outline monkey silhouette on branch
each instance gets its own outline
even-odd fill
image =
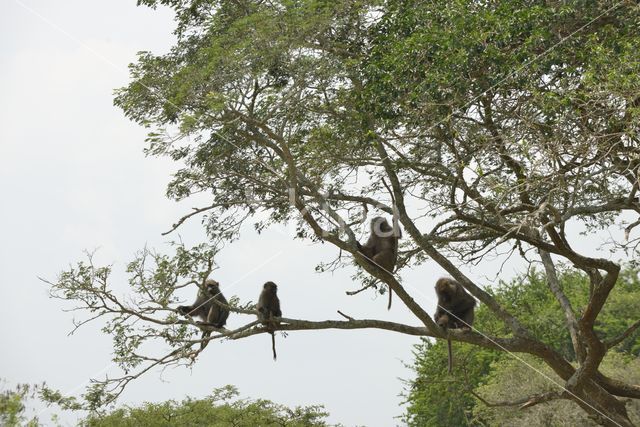
[[[190,306],[181,306],[177,307],[177,311],[183,315],[187,316],[200,318],[202,320],[197,325],[204,326],[208,326],[220,329],[224,327],[230,312],[226,307],[228,303],[226,299],[219,289],[219,283],[212,279],[207,279],[202,287],[198,292],[196,300]],[[205,348],[208,343],[208,339],[211,334],[211,330],[203,330],[202,337],[201,350]]]
[[[398,241],[401,236],[401,230],[394,219],[392,228],[384,217],[374,217],[370,223],[370,234],[367,242],[363,245],[357,242],[357,247],[359,252],[364,255],[368,263],[384,270],[392,276],[396,265],[398,256]],[[388,306],[390,310],[392,299],[392,293],[389,287]]]
[[[271,335],[273,358],[276,361],[277,357],[275,341],[274,327],[279,324],[272,319],[275,317],[281,317],[280,301],[277,295],[277,285],[273,282],[269,281],[264,284],[256,308],[258,312],[258,319],[268,330]]]
[[[434,317],[435,323],[446,331],[449,329],[471,329],[474,321],[474,310],[476,303],[475,299],[464,289],[460,283],[450,278],[441,278],[436,282],[435,289],[438,300],[437,307]],[[448,372],[451,373],[453,365],[452,356],[452,348],[451,339],[447,336],[448,358]]]
[[[196,317],[203,320],[196,324],[201,327],[210,327],[221,329],[224,327],[229,316],[228,302],[220,290],[218,281],[207,279],[203,288],[199,290],[196,300],[190,305],[186,306],[178,306],[176,310],[181,314],[190,317]],[[273,359],[277,360],[274,329],[279,323],[272,319],[281,317],[280,301],[277,295],[277,286],[273,281],[269,281],[264,284],[256,306],[258,320],[267,330],[271,336],[272,342]],[[205,348],[208,343],[208,339],[211,334],[211,330],[205,329],[202,334],[201,351]]]

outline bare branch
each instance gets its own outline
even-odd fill
[[[551,257],[547,251],[540,249],[539,252],[546,274],[549,287],[562,309],[565,316],[575,353],[580,361],[584,360],[585,356],[584,352],[584,348],[579,338],[579,334],[578,323],[574,312],[570,302],[562,290],[557,276],[555,266]]]
[[[606,341],[604,343],[607,349],[607,350],[619,344],[627,338],[637,330],[640,326],[640,320],[638,320],[623,332],[623,333],[616,337]]]
[[[521,409],[529,408],[538,404],[560,399],[569,399],[570,397],[566,392],[550,392],[538,394],[513,401],[489,402],[482,397],[477,393],[471,389],[470,393],[488,407],[506,407],[517,406]]]

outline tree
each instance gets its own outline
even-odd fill
[[[179,402],[172,400],[159,403],[145,403],[137,407],[125,406],[106,411],[93,412],[79,421],[78,425],[89,427],[134,426],[223,426],[246,427],[260,426],[269,427],[326,427],[330,425],[324,421],[328,414],[321,405],[304,406],[291,408],[263,399],[240,399],[238,390],[231,385],[213,390],[210,396],[200,399],[186,398]],[[37,396],[44,401],[56,401],[64,409],[76,410],[81,409],[72,398],[60,401],[61,395],[53,396],[49,394],[51,390],[45,384],[33,385],[20,384],[13,389],[2,391],[0,395],[0,422],[2,426],[13,427],[23,426],[36,427],[41,425],[37,417],[28,419],[26,415],[28,400]],[[58,417],[55,413],[50,420],[58,426]]]
[[[455,359],[453,375],[447,373],[446,366],[447,356],[445,343],[422,339],[420,344],[415,346],[415,361],[412,366],[417,375],[406,383],[407,410],[403,419],[409,426],[440,426],[446,421],[449,425],[465,426],[486,425],[594,425],[573,401],[560,400],[544,405],[535,406],[524,411],[500,404],[515,396],[540,395],[551,391],[560,380],[548,367],[533,357],[522,355],[515,356],[492,350],[464,344],[455,346]],[[542,340],[575,364],[577,360],[572,348],[570,335],[564,324],[563,310],[548,289],[545,275],[534,270],[507,283],[500,283],[492,289],[493,295],[506,309],[519,311],[519,319],[537,339]],[[627,309],[640,306],[640,294],[637,289],[640,282],[637,270],[624,269],[595,326],[597,332],[604,340],[618,336],[622,330],[618,325],[631,323],[638,314]],[[603,362],[604,370],[614,376],[637,382],[639,331],[638,330],[606,356]],[[579,305],[586,304],[589,297],[587,276],[565,268],[559,270],[559,281],[566,295]],[[476,327],[485,333],[498,334],[504,331],[504,326],[482,305],[477,312]],[[632,421],[640,419],[640,400],[629,405]],[[532,375],[529,365],[545,375]]]
[[[0,392],[0,425],[8,427],[16,427],[20,426],[35,427],[39,425],[37,417],[28,418],[26,411],[25,401],[34,397],[37,388],[26,384],[19,384],[13,389],[5,389]]]
[[[211,241],[191,250],[179,246],[174,258],[145,252],[130,265],[132,291],[139,297],[132,303],[119,300],[109,286],[110,268],[83,263],[63,273],[52,289],[53,295],[78,302],[96,318],[108,318],[104,331],[113,334],[117,360],[131,374],[104,382],[102,391],[118,393],[127,383],[157,364],[186,363],[198,354],[192,321],[178,319],[170,307],[174,288],[193,282],[201,283],[213,266],[213,257],[225,242],[239,237],[240,226],[259,212],[269,213],[268,220],[255,220],[258,229],[279,222],[297,222],[297,238],[325,242],[350,255],[363,267],[363,287],[387,286],[416,317],[417,326],[372,319],[313,321],[283,318],[278,330],[378,328],[418,336],[446,337],[400,282],[401,271],[431,259],[457,280],[507,328],[496,335],[459,331],[449,332],[451,339],[486,348],[532,355],[550,368],[562,381],[562,387],[541,397],[531,396],[532,403],[570,398],[600,425],[631,425],[623,398],[640,399],[640,386],[605,374],[599,369],[604,356],[640,326],[638,319],[615,337],[605,340],[594,329],[601,311],[618,280],[621,261],[637,262],[639,241],[632,233],[637,225],[640,154],[638,131],[640,108],[639,8],[634,2],[553,2],[510,0],[500,2],[448,1],[202,0],[138,0],[148,6],[168,5],[177,12],[176,44],[166,56],[143,52],[131,69],[132,82],[117,93],[115,102],[128,117],[149,128],[147,154],[169,157],[184,165],[167,187],[169,196],[180,200],[196,193],[209,193],[212,202],[178,220],[174,228],[201,214]],[[463,274],[456,264],[486,262],[490,254],[544,265],[549,292],[560,304],[577,364],[534,334],[482,284]],[[366,263],[358,252],[354,230],[372,208],[396,216],[405,232],[399,270],[393,275]],[[580,307],[566,295],[557,279],[556,263],[565,262],[589,277],[589,299]],[[585,251],[571,230],[578,227],[592,234],[619,224],[626,229],[608,242],[616,257]],[[266,331],[252,322],[239,329],[212,334],[210,339],[243,338]],[[164,356],[142,354],[140,344],[153,339],[163,340],[175,349]],[[231,301],[234,312],[256,314],[250,307]],[[328,268],[340,268],[351,261],[339,256]]]
[[[323,421],[327,415],[320,406],[298,407],[291,409],[266,400],[237,399],[238,393],[235,388],[229,386],[215,390],[213,394],[203,399],[194,399],[188,398],[180,402],[168,401],[156,404],[152,403],[147,403],[138,407],[125,407],[114,410],[107,414],[91,416],[83,421],[82,425],[89,427],[133,426],[223,426],[246,427],[260,426],[269,427],[325,427],[329,425]]]
[[[558,425],[571,426],[575,425],[586,426],[593,426],[598,425],[587,418],[583,410],[571,400],[563,399],[550,401],[544,405],[539,405],[529,410],[520,410],[516,407],[501,405],[504,401],[509,402],[514,395],[539,395],[551,392],[553,387],[553,382],[562,381],[549,368],[526,354],[523,359],[531,366],[543,373],[545,376],[537,375],[532,377],[530,367],[517,360],[507,359],[496,365],[489,376],[485,379],[484,384],[477,388],[476,393],[485,401],[473,406],[473,414],[471,418],[483,420],[483,425],[496,426],[508,425],[515,426],[525,426]],[[640,361],[636,358],[626,357],[616,352],[611,352],[605,358],[601,366],[602,371],[613,376],[626,378],[630,381],[639,381]],[[636,424],[640,421],[640,403],[636,400],[627,404],[631,421]]]

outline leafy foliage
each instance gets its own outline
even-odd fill
[[[37,427],[39,422],[37,417],[28,418],[26,414],[26,408],[25,401],[30,398],[33,398],[37,388],[26,384],[20,384],[12,389],[5,389],[0,392],[0,425],[7,427],[17,427],[21,426],[32,427]]]
[[[454,361],[454,376],[447,375],[447,350],[446,341],[431,342],[423,339],[420,344],[415,346],[415,359],[413,367],[417,377],[407,383],[406,396],[408,404],[403,419],[409,426],[441,426],[445,421],[448,425],[465,426],[477,425],[472,410],[477,402],[470,393],[491,370],[491,363],[502,358],[501,353],[475,347],[453,343]]]
[[[298,407],[291,409],[266,400],[237,399],[238,393],[234,387],[229,386],[215,390],[213,394],[203,399],[194,399],[188,398],[180,402],[172,400],[160,403],[147,403],[138,407],[126,407],[117,409],[106,415],[89,417],[81,424],[87,427],[144,426],[209,426],[251,427],[255,426],[274,427],[321,427],[328,426],[324,420],[327,415],[323,410],[322,406],[314,406]]]
[[[112,396],[154,364],[193,363],[197,354],[194,324],[175,317],[172,290],[207,278],[215,253],[239,235],[242,224],[251,220],[259,231],[273,223],[295,222],[295,238],[330,243],[342,252],[320,270],[352,266],[351,254],[360,267],[355,275],[365,289],[388,286],[419,321],[418,327],[377,320],[311,321],[290,318],[277,325],[282,330],[376,327],[425,337],[444,334],[401,283],[402,271],[430,260],[437,263],[483,304],[482,329],[493,336],[455,331],[451,339],[480,347],[476,380],[496,350],[527,353],[545,361],[588,414],[603,425],[631,425],[621,397],[640,398],[637,386],[605,376],[598,368],[612,348],[637,352],[637,323],[629,296],[638,282],[619,274],[624,263],[635,266],[640,258],[640,239],[634,234],[640,209],[640,56],[640,9],[635,2],[510,0],[497,2],[426,0],[278,0],[139,0],[139,5],[172,7],[176,14],[176,45],[163,56],[143,51],[131,69],[132,82],[117,91],[115,103],[128,117],[149,129],[147,154],[173,158],[181,167],[167,187],[168,196],[179,200],[201,192],[210,195],[210,203],[184,216],[174,226],[200,215],[211,243],[164,260],[156,257],[151,273],[141,268],[147,255],[132,263],[133,289],[140,298],[127,305],[113,293],[108,282],[111,268],[84,264],[63,273],[53,286],[57,296],[75,301],[96,317],[109,318],[104,330],[114,336],[116,358],[127,375],[105,381]],[[372,210],[395,215],[404,230],[399,267],[392,275],[365,263],[357,248],[357,230]],[[485,289],[456,267],[513,256],[531,265],[541,258],[546,279],[532,275],[530,288]],[[574,225],[587,232],[616,231],[603,247],[615,253],[611,258],[589,253],[575,242]],[[145,340],[160,339],[172,349],[164,356],[134,353]],[[241,338],[265,331],[250,323],[236,330],[220,332],[215,338]],[[461,421],[471,412],[435,407]],[[568,265],[563,284],[557,283],[557,265]],[[236,313],[252,314],[246,305],[233,304]]]
[[[87,427],[144,426],[215,426],[252,427],[256,426],[271,427],[328,427],[326,420],[328,414],[321,405],[302,406],[291,408],[263,399],[255,399],[239,398],[239,392],[233,385],[213,390],[211,395],[201,399],[186,398],[180,402],[172,400],[159,403],[146,403],[139,406],[123,406],[107,412],[98,408],[85,418],[79,421],[78,425]],[[77,402],[62,398],[60,394],[53,391],[44,385],[31,385],[21,384],[12,389],[5,390],[0,393],[0,424],[4,427],[37,427],[42,425],[36,416],[27,420],[28,400],[37,396],[44,402],[58,404],[62,410],[77,410],[82,409]],[[54,414],[51,421],[58,425],[58,414]]]
[[[408,382],[406,398],[409,404],[404,419],[410,426],[439,426],[445,419],[452,425],[466,426],[485,425],[584,425],[591,423],[577,405],[566,401],[559,401],[524,410],[506,407],[488,407],[473,395],[479,395],[489,402],[511,401],[514,396],[527,396],[554,390],[563,382],[539,360],[521,355],[512,356],[467,345],[454,345],[454,374],[449,376],[446,369],[447,358],[446,341],[440,340],[436,342],[424,340],[416,347],[413,367],[417,377]],[[555,299],[549,294],[545,276],[534,270],[525,276],[519,277],[508,283],[500,283],[494,290],[494,296],[506,307],[519,314],[519,319],[538,338],[548,343],[569,359],[575,362],[570,336],[563,322],[564,316]],[[640,281],[637,270],[627,269],[622,272],[620,280],[598,320],[596,328],[603,339],[615,337],[635,321],[640,303]],[[640,333],[637,331],[615,348],[605,362],[603,370],[617,378],[638,382]],[[577,307],[587,302],[589,289],[588,278],[568,268],[563,270],[560,279],[564,291]],[[481,331],[493,334],[501,327],[483,305],[477,309],[476,327]],[[635,415],[640,417],[640,406],[637,402],[632,405]]]
[[[489,402],[498,402],[511,400],[515,396],[528,396],[545,391],[557,391],[562,381],[547,367],[539,361],[525,355],[522,362],[511,358],[505,358],[499,363],[494,364],[490,373],[475,391]],[[482,420],[486,426],[538,426],[551,425],[574,426],[594,426],[598,425],[588,418],[580,407],[571,400],[556,400],[528,409],[521,410],[516,407],[489,407],[479,401],[472,407],[474,418]],[[619,353],[610,353],[605,359],[602,365],[602,371],[615,378],[624,378],[633,383],[640,382],[640,359]],[[640,422],[640,404],[636,401],[628,401],[627,406],[632,422],[636,423]]]

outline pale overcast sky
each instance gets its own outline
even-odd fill
[[[73,314],[61,311],[68,306],[47,297],[47,287],[36,276],[54,279],[59,271],[82,257],[82,250],[99,248],[98,257],[104,263],[114,262],[118,276],[136,251],[147,245],[165,251],[167,238],[160,235],[196,202],[178,205],[164,198],[165,186],[176,166],[169,162],[143,156],[145,132],[112,106],[113,90],[128,83],[127,66],[141,49],[163,53],[172,45],[172,12],[136,7],[135,0],[97,1],[3,0],[0,15],[0,165],[2,244],[0,248],[0,296],[5,306],[0,312],[0,335],[4,344],[0,353],[0,375],[10,383],[43,381],[65,392],[81,393],[89,378],[118,374],[116,367],[110,367],[111,341],[94,323],[69,336]],[[324,404],[331,415],[330,421],[349,425],[390,426],[401,413],[401,379],[412,377],[402,362],[412,362],[411,349],[417,338],[387,332],[328,331],[291,333],[287,338],[278,337],[278,362],[271,361],[269,337],[262,335],[239,341],[211,344],[192,370],[177,368],[151,373],[130,386],[118,403],[134,403],[206,396],[214,387],[235,384],[244,396],[270,399],[287,405]],[[319,320],[339,318],[336,309],[358,317],[387,319],[417,324],[397,300],[390,312],[386,311],[386,298],[367,293],[348,298],[343,291],[356,288],[347,271],[341,274],[316,274],[313,266],[335,254],[335,247],[293,241],[288,230],[273,230],[259,237],[249,232],[242,240],[228,247],[217,260],[222,267],[214,273],[227,297],[237,295],[245,301],[255,300],[264,280],[278,282],[284,315]],[[191,245],[205,237],[196,219],[179,233]],[[415,295],[425,305],[432,306],[431,280],[422,282],[425,296]],[[277,256],[263,267],[260,251]],[[238,326],[248,319],[230,317],[228,326]],[[417,280],[434,266],[422,266]]]
[[[168,238],[159,235],[197,202],[175,203],[164,198],[165,186],[177,165],[143,155],[145,132],[112,106],[113,90],[128,83],[127,66],[141,49],[163,53],[172,45],[172,12],[136,7],[135,0],[100,1],[92,0],[3,0],[0,12],[0,172],[2,243],[0,247],[0,338],[0,376],[10,384],[43,382],[66,393],[80,394],[91,377],[115,376],[120,372],[111,365],[111,338],[100,333],[100,322],[87,326],[70,336],[73,314],[62,310],[70,307],[47,297],[47,287],[36,276],[55,279],[59,271],[82,257],[82,250],[99,248],[98,259],[105,263],[113,262],[119,279],[128,260],[145,245],[166,251]],[[382,331],[291,332],[287,338],[278,337],[278,362],[272,362],[269,337],[264,334],[235,342],[211,343],[193,367],[151,372],[129,386],[119,404],[205,396],[214,388],[234,383],[245,397],[269,399],[287,405],[323,404],[331,414],[330,421],[344,424],[386,427],[401,423],[393,418],[402,414],[402,379],[413,375],[403,364],[412,362],[413,337]],[[317,245],[291,240],[292,232],[278,229],[257,236],[249,230],[240,241],[227,247],[217,260],[221,267],[214,275],[228,298],[237,294],[243,301],[254,300],[266,279],[278,282],[284,316],[315,320],[338,319],[337,309],[357,318],[376,318],[418,325],[396,297],[392,310],[386,311],[386,298],[365,293],[348,298],[344,291],[356,289],[348,270],[335,275],[314,273],[317,262],[330,260],[337,250],[330,245]],[[432,312],[435,304],[432,284],[442,272],[432,261],[402,274],[404,282],[419,303]],[[195,244],[205,238],[197,219],[179,231],[186,243]],[[248,319],[231,316],[227,327],[239,326]],[[469,274],[479,280],[485,272],[476,268]],[[265,264],[260,252],[276,256]]]

